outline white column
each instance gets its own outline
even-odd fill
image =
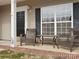
[[[11,0],[11,47],[15,47],[16,45],[16,0]]]

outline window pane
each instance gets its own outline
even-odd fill
[[[66,23],[62,23],[62,28],[66,28]]]
[[[65,33],[66,32],[66,28],[62,28],[62,33]]]
[[[71,22],[67,23],[67,28],[71,28],[71,23],[69,23]]]
[[[61,23],[57,23],[57,28],[61,28]]]

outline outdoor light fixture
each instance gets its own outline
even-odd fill
[[[28,5],[28,11],[31,12],[32,10],[32,8],[28,3],[27,7]]]

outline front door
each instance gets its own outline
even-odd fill
[[[19,34],[24,34],[25,32],[25,11],[20,11],[16,13],[17,18],[16,16],[17,19],[16,23],[17,27],[17,31],[16,29],[17,33],[16,31],[18,37],[19,36],[21,35]]]

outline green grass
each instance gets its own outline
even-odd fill
[[[4,51],[0,51],[0,59],[23,59],[21,58],[25,56],[25,53],[12,51],[13,50],[2,50]]]
[[[4,51],[0,51],[0,59],[62,59],[58,57],[59,58],[55,58],[51,56],[42,56],[36,55],[32,53],[27,53],[21,52],[10,50],[2,50]]]
[[[2,50],[4,51],[0,51],[0,59],[50,59],[48,57],[35,55],[31,53],[26,53],[20,52],[9,50]]]

